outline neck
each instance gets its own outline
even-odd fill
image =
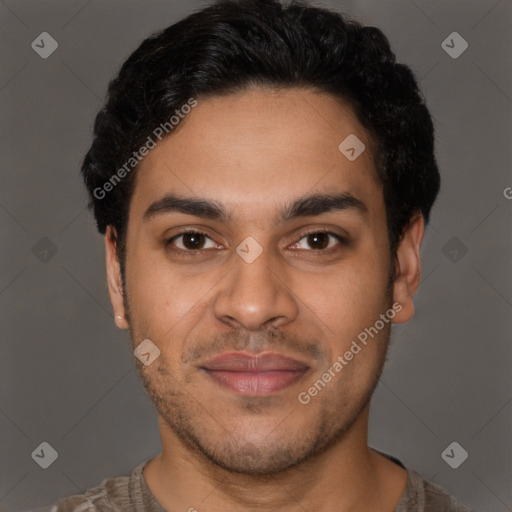
[[[160,416],[159,421],[163,449],[161,454],[147,464],[144,470],[144,476],[151,491],[162,506],[169,510],[207,510],[211,512],[218,512],[227,510],[250,511],[256,510],[290,512],[309,510],[346,512],[365,509],[386,512],[392,512],[398,503],[406,484],[406,472],[402,468],[367,447],[367,432],[369,407],[367,407],[340,440],[323,453],[301,463],[283,472],[272,475],[247,475],[230,472],[214,464],[203,455],[183,444]]]

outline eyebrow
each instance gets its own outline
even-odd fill
[[[315,194],[299,198],[283,207],[280,211],[275,222],[276,224],[302,217],[315,216],[335,211],[348,210],[354,211],[363,216],[367,215],[368,209],[363,202],[349,193],[339,193],[337,194]],[[143,216],[143,220],[148,221],[160,215],[175,213],[180,213],[206,219],[219,221],[225,224],[229,223],[232,217],[218,201],[187,197],[183,197],[173,194],[169,194],[149,205]]]

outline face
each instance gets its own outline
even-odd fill
[[[349,106],[329,95],[308,90],[252,88],[236,95],[200,100],[176,132],[151,151],[140,164],[128,217],[125,298],[130,310],[130,329],[134,348],[148,338],[161,352],[148,367],[136,360],[144,383],[169,431],[185,446],[228,470],[254,474],[277,473],[326,450],[343,436],[367,407],[381,372],[392,323],[406,321],[411,314],[411,279],[402,276],[388,287],[391,267],[384,201],[371,156],[369,138]],[[125,316],[118,264],[114,248],[107,235],[107,263],[111,296],[116,315]],[[405,237],[402,270],[417,256],[422,234],[420,229]],[[353,133],[367,148],[352,162],[337,147]]]

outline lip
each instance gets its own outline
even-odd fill
[[[263,396],[276,393],[292,385],[304,375],[309,369],[308,365],[292,358],[274,353],[264,353],[257,356],[238,352],[221,354],[201,365],[201,369],[205,371],[215,382],[225,388],[230,389],[240,394],[254,396]]]

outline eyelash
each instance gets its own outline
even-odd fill
[[[192,229],[186,229],[166,241],[165,244],[171,251],[179,255],[192,256],[199,254],[205,251],[212,250],[210,249],[185,250],[172,247],[172,242],[177,239],[187,234],[192,234],[203,235],[211,240],[211,238],[205,233]],[[347,246],[348,244],[346,238],[336,233],[327,230],[317,229],[302,234],[297,243],[306,237],[313,234],[326,234],[335,238],[342,245]],[[334,247],[330,247],[325,249],[317,249],[307,250],[307,252],[311,252],[319,254],[322,253],[330,253]],[[303,249],[294,249],[297,250],[305,250]]]

